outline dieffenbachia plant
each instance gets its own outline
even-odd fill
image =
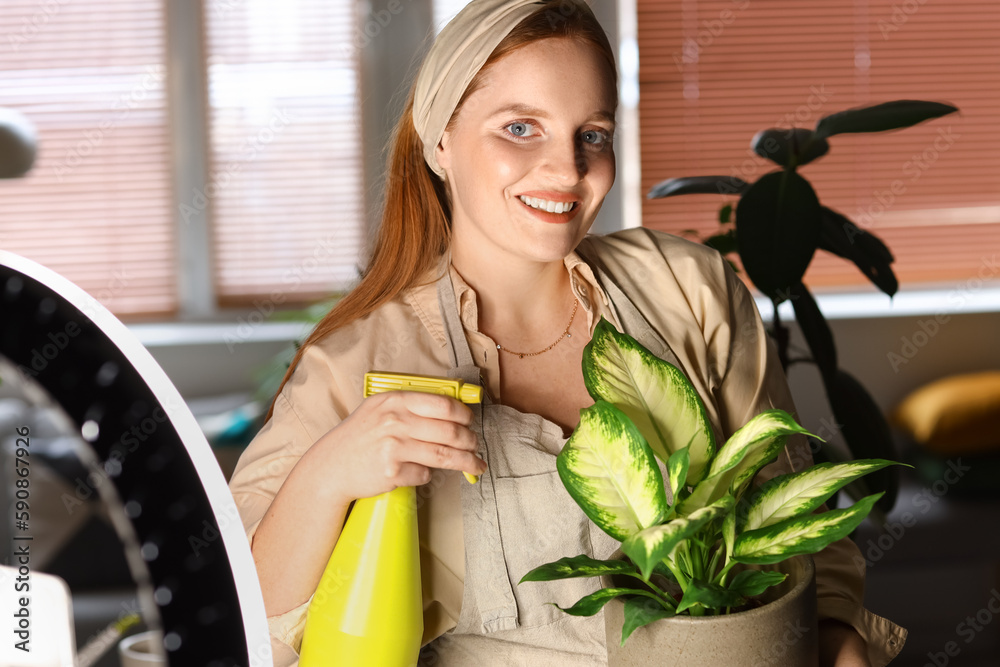
[[[629,560],[597,560],[581,554],[542,565],[528,572],[519,583],[618,574],[641,581],[644,586],[602,588],[561,611],[590,617],[615,597],[625,597],[622,645],[634,629],[656,620],[682,613],[697,616],[727,613],[785,579],[784,573],[747,568],[730,577],[736,564],[773,564],[799,554],[813,554],[849,534],[864,520],[881,494],[871,494],[848,508],[814,513],[827,499],[852,480],[894,463],[884,459],[867,459],[838,464],[826,463],[771,479],[759,488],[751,487],[756,473],[780,454],[790,434],[808,434],[788,413],[774,408],[758,414],[718,447],[700,396],[683,373],[602,319],[583,353],[584,381],[595,403],[581,411],[581,420],[557,458],[557,469],[566,490],[594,523],[622,544],[622,551]],[[673,592],[653,582],[654,571],[672,585]],[[666,480],[655,459],[663,461]]]

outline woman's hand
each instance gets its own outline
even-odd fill
[[[824,619],[818,623],[819,638],[819,667],[871,667],[868,656],[866,643],[853,627],[833,619]]]
[[[322,458],[330,463],[326,467],[333,479],[330,488],[343,501],[374,496],[401,486],[416,486],[428,483],[431,478],[431,468],[451,469],[478,475],[485,471],[487,465],[477,456],[478,442],[475,434],[469,427],[473,418],[472,409],[456,399],[439,395],[408,391],[391,391],[368,397],[346,418],[317,441],[314,446],[322,451]]]

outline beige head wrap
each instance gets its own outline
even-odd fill
[[[413,111],[413,119],[416,130],[422,141],[425,160],[434,172],[444,181],[445,173],[436,160],[435,151],[447,124],[466,88],[496,47],[517,24],[550,0],[472,0],[440,32],[422,64],[417,77]],[[561,0],[560,4],[590,9],[583,0]]]

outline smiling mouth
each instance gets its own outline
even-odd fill
[[[563,213],[575,210],[578,204],[576,201],[570,202],[556,202],[533,197],[527,197],[522,195],[517,197],[524,203],[531,208],[552,213]]]
[[[564,221],[574,216],[578,210],[580,202],[576,201],[572,202],[554,202],[538,198],[519,196],[516,198],[528,209],[539,217],[553,221]]]

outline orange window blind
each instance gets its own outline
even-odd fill
[[[166,88],[163,9],[161,0],[126,0],[82,3],[40,3],[34,0],[7,0],[0,5],[0,25],[4,26],[0,57],[0,105],[21,111],[37,129],[38,153],[34,168],[22,179],[0,180],[0,246],[46,265],[74,281],[111,310],[124,315],[169,313],[175,310],[174,245]]]
[[[210,133],[210,179],[202,193],[190,193],[192,200],[210,201],[215,249],[216,292],[222,304],[246,303],[264,297],[280,303],[308,300],[346,286],[357,277],[357,265],[365,239],[357,55],[354,43],[354,3],[298,0],[283,2],[205,3]]]
[[[1000,74],[1000,4],[985,0],[958,0],[936,3],[913,0],[831,0],[822,3],[779,0],[637,0],[640,92],[639,110],[643,194],[659,181],[678,176],[735,175],[751,182],[777,166],[751,153],[750,140],[757,131],[770,127],[814,127],[820,117],[840,110],[898,99],[919,99],[952,103],[961,113],[895,132],[833,136],[829,154],[800,170],[818,192],[821,203],[839,211],[884,240],[896,257],[894,268],[902,285],[925,282],[949,284],[985,274],[1000,279],[994,254],[1000,247],[1000,88],[996,85]],[[717,230],[717,209],[735,198],[712,194],[643,201],[643,225],[674,233],[693,228],[703,237]],[[805,278],[810,286],[866,284],[853,264],[819,251]]]

